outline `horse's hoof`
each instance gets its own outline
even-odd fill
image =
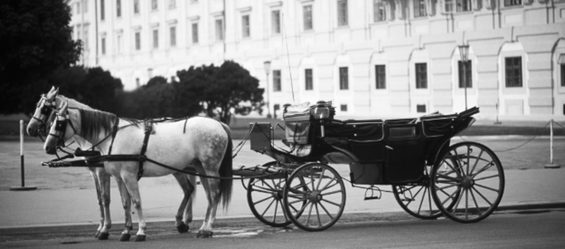
[[[146,235],[136,235],[135,241],[138,242],[145,241],[146,239]]]
[[[211,231],[199,231],[197,235],[197,238],[211,238],[213,236],[213,232]]]
[[[109,237],[109,233],[107,232],[101,232],[103,233],[99,233],[98,238],[98,240],[107,240]]]
[[[98,238],[100,234],[100,231],[97,231],[94,237],[94,238]]]
[[[125,241],[130,241],[128,240],[132,237],[131,236],[130,234],[122,234],[119,240],[120,241],[124,242]]]
[[[180,233],[185,233],[189,231],[189,226],[187,225],[184,222],[182,223],[181,224],[177,226],[177,231]]]

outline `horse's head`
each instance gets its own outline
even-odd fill
[[[43,94],[38,102],[32,118],[29,123],[27,127],[27,131],[28,135],[35,137],[41,134],[45,135],[47,127],[51,120],[54,112],[56,108],[56,97],[58,93],[58,88],[52,87],[50,91],[46,94]]]
[[[56,118],[53,125],[51,127],[48,135],[45,141],[44,145],[44,149],[47,154],[55,154],[58,146],[63,145],[67,141],[71,139],[77,132],[77,131],[73,122],[76,124],[80,122],[79,112],[75,111],[70,113],[66,102],[62,102],[60,109],[56,112]]]

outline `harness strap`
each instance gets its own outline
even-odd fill
[[[146,157],[145,156],[145,151],[146,153],[149,137],[153,130],[153,124],[152,120],[144,120],[145,131],[145,135],[142,146],[139,156],[142,158]],[[144,171],[143,166],[145,160],[139,160],[139,165],[138,176],[137,174],[138,181],[140,180],[142,176]]]
[[[118,129],[119,119],[117,116],[115,119],[113,130],[111,134],[112,139],[111,142],[108,153],[108,155],[111,155],[112,150],[114,141],[117,134]],[[94,147],[96,146],[92,146],[93,151],[94,149]],[[107,137],[104,139],[105,140]]]

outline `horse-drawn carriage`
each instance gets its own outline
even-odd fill
[[[84,150],[76,150],[87,159],[67,161],[55,160],[42,164],[51,167],[89,167],[95,177],[102,212],[101,223],[96,233],[99,239],[107,239],[111,222],[109,218],[109,174],[113,175],[118,184],[126,213],[126,227],[119,240],[129,240],[132,227],[130,203],[137,209],[140,222],[136,240],[145,240],[145,227],[137,181],[141,177],[152,177],[173,174],[185,193],[176,217],[177,230],[187,232],[192,218],[192,194],[196,185],[195,176],[200,176],[209,204],[206,216],[198,235],[205,237],[211,236],[217,205],[221,201],[226,205],[230,200],[233,175],[250,180],[246,185],[248,202],[252,212],[263,223],[273,226],[286,226],[292,223],[306,231],[322,231],[335,224],[344,211],[346,196],[344,180],[367,191],[366,199],[378,199],[381,193],[380,185],[391,185],[393,194],[402,208],[413,216],[425,219],[433,219],[443,215],[460,222],[477,222],[487,217],[498,207],[504,191],[504,173],[499,159],[488,147],[474,142],[463,142],[451,145],[451,138],[475,122],[473,116],[480,111],[475,107],[458,114],[425,116],[411,119],[339,120],[334,118],[335,111],[331,104],[321,101],[314,105],[284,106],[285,146],[275,144],[274,129],[270,123],[252,123],[248,135],[252,150],[272,157],[274,161],[257,166],[232,169],[232,143],[229,128],[224,124],[207,118],[165,119],[144,121],[119,118],[113,114],[95,110],[74,100],[58,96],[56,88],[41,98],[27,132],[41,130],[56,116],[44,146],[46,152],[54,153],[66,141],[74,138]],[[349,164],[349,179],[341,176],[336,169],[341,164]]]
[[[413,216],[425,219],[432,219],[444,215],[456,221],[466,223],[479,221],[489,216],[497,207],[502,197],[504,188],[504,175],[502,166],[496,155],[486,146],[472,142],[463,142],[451,145],[450,141],[452,137],[471,125],[474,121],[473,115],[480,111],[475,107],[458,114],[446,115],[438,114],[409,119],[371,120],[338,120],[334,118],[334,108],[328,103],[321,101],[311,106],[285,106],[284,112],[285,134],[283,141],[289,148],[276,147],[273,137],[273,128],[270,123],[255,123],[251,125],[250,141],[252,150],[272,157],[275,161],[267,163],[254,172],[261,174],[278,170],[278,174],[272,176],[252,179],[248,185],[248,202],[255,216],[266,224],[274,226],[285,226],[291,223],[307,231],[320,231],[331,227],[340,217],[344,210],[346,199],[344,180],[349,181],[355,187],[365,188],[370,194],[365,199],[379,199],[382,190],[377,185],[392,185],[392,192],[402,208]],[[342,177],[334,167],[344,166],[338,164],[349,164],[350,173],[349,179]]]

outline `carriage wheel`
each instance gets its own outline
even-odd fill
[[[274,227],[284,227],[290,225],[291,221],[286,218],[283,207],[282,200],[282,193],[286,179],[282,178],[273,179],[251,178],[248,185],[247,192],[247,198],[249,207],[256,218],[265,224]],[[276,165],[277,162],[273,161],[265,164],[262,166],[271,166]]]
[[[429,186],[429,175],[430,167],[425,167],[424,179],[421,183],[412,185],[393,185],[392,190],[395,198],[403,210],[404,210],[409,214],[415,217],[423,219],[436,219],[442,215],[441,211],[436,206],[431,195],[431,191]]]
[[[432,170],[431,175],[431,189],[433,198],[436,204],[443,214],[453,220],[464,223],[468,223],[477,222],[489,216],[498,206],[503,196],[505,181],[503,169],[499,159],[492,150],[481,144],[473,142],[462,142],[452,146],[441,156],[441,160],[437,161]]]
[[[315,163],[310,163],[301,166],[294,170],[288,179],[283,192],[283,198],[285,210],[289,219],[297,226],[306,231],[321,231],[330,227],[335,224],[342,214],[344,210],[346,197],[345,187],[341,176],[331,167],[325,164]]]

